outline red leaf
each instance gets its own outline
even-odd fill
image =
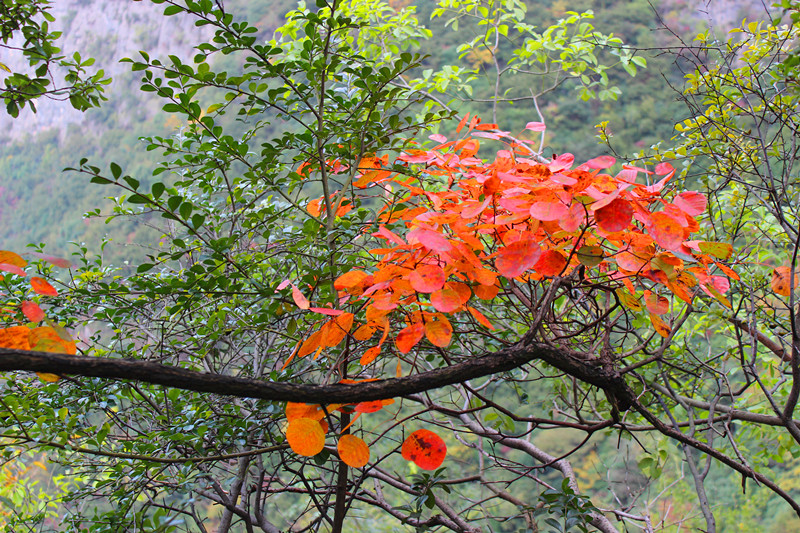
[[[47,296],[57,296],[58,294],[57,290],[53,287],[45,280],[39,277],[35,277],[31,279],[31,284],[32,288],[36,293]]]
[[[444,285],[446,278],[444,270],[439,265],[421,265],[409,274],[409,280],[413,289],[418,292],[423,293],[432,293],[441,289]]]
[[[310,311],[328,316],[338,316],[344,313],[344,310],[339,310],[328,308],[309,307]]]
[[[24,301],[21,305],[21,309],[25,317],[31,322],[37,323],[42,321],[45,315],[39,305],[34,302],[28,301]]]
[[[704,212],[707,206],[707,200],[704,194],[691,191],[687,191],[677,195],[673,201],[673,204],[690,216],[696,216]]]
[[[507,278],[514,278],[519,276],[527,270],[533,267],[541,254],[541,250],[537,244],[530,241],[517,241],[507,246],[500,250],[495,260],[495,265],[499,273]]]
[[[431,431],[424,429],[420,429],[411,434],[404,442],[401,449],[402,456],[405,460],[412,461],[419,467],[426,470],[436,470],[443,462],[447,452],[446,446],[443,440],[437,435]]]
[[[462,305],[462,299],[458,292],[451,288],[444,288],[435,292],[430,295],[430,301],[435,309],[443,313],[449,313],[459,309]]]
[[[452,246],[446,237],[435,231],[418,228],[408,233],[407,237],[409,243],[418,242],[424,246],[431,250],[442,252],[446,252],[450,250]]]
[[[544,123],[540,122],[528,122],[525,129],[532,131],[540,132],[546,130],[546,126]]]
[[[472,316],[481,324],[488,329],[492,330],[496,329],[489,321],[481,312],[476,309],[472,307],[468,306],[467,309]]]
[[[562,254],[555,250],[549,250],[543,253],[533,268],[540,274],[546,276],[556,276],[562,273],[567,264],[566,260]]]
[[[629,225],[634,211],[629,202],[620,198],[616,198],[607,205],[598,209],[594,213],[595,219],[601,230],[608,232],[617,232],[626,229]]]
[[[410,351],[423,337],[425,331],[424,324],[419,323],[408,326],[399,332],[395,340],[395,345],[400,352],[404,354]]]
[[[554,221],[568,216],[570,212],[568,207],[561,202],[557,201],[545,202],[541,201],[533,204],[530,209],[530,213],[533,218],[543,221]]]
[[[560,155],[555,159],[547,165],[547,166],[551,172],[557,172],[564,169],[569,168],[573,164],[574,160],[574,154],[566,153]]]
[[[62,268],[70,268],[72,265],[70,261],[66,259],[52,256],[35,252],[26,252],[30,255],[36,257],[56,266]]]
[[[603,169],[608,168],[614,165],[616,161],[614,157],[608,155],[604,155],[591,159],[584,164],[591,169]]]
[[[8,263],[0,263],[0,270],[7,272],[12,273],[21,277],[25,277],[26,273],[19,267],[15,265]]]

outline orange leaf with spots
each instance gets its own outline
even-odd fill
[[[8,328],[0,329],[0,347],[12,349],[25,350],[31,350],[31,347],[29,339],[31,330],[24,326],[16,326]]]
[[[649,312],[658,315],[663,315],[669,311],[669,301],[665,297],[655,294],[648,290],[644,291],[645,304]]]
[[[346,464],[353,468],[360,468],[364,466],[369,462],[370,452],[368,445],[360,438],[350,434],[346,434],[341,437],[338,442],[337,447],[340,459]]]
[[[443,348],[447,347],[452,340],[453,330],[452,326],[446,318],[442,317],[442,319],[425,323],[425,334],[428,340],[435,346]]]
[[[669,336],[671,332],[671,328],[656,314],[650,313],[650,318],[653,325],[655,329],[658,334],[665,338]]]
[[[684,231],[681,225],[672,216],[659,212],[651,214],[651,220],[652,224],[649,230],[649,232],[657,243],[664,248],[668,250],[676,250],[684,240]]]
[[[402,457],[406,460],[414,462],[417,466],[425,470],[434,470],[440,467],[446,456],[447,449],[443,439],[431,431],[426,429],[421,429],[414,432],[406,438],[402,446],[401,451]]]
[[[778,294],[786,297],[790,296],[791,290],[791,271],[790,267],[784,266],[773,269],[770,285],[773,291]],[[795,287],[798,282],[798,276],[795,274],[794,279]]]
[[[370,413],[375,412],[381,410],[384,406],[393,404],[395,400],[391,399],[385,399],[383,400],[378,400],[361,402],[356,404],[354,410],[361,413]]]
[[[308,418],[298,418],[290,421],[286,430],[286,438],[292,450],[299,455],[304,456],[315,456],[323,450],[325,441],[325,434],[319,421]]]

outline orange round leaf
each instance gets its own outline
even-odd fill
[[[444,320],[430,321],[425,324],[425,334],[429,341],[435,346],[443,348],[448,346],[452,339],[453,329],[450,323],[446,319]]]
[[[287,402],[285,413],[287,419],[291,421],[292,420],[302,418],[308,418],[314,420],[320,420],[325,417],[322,409],[320,409],[319,405],[294,402]]]
[[[477,285],[473,287],[474,294],[479,298],[485,300],[490,300],[496,297],[499,292],[499,287],[494,285],[490,286],[482,285]]]
[[[421,468],[427,470],[436,470],[443,462],[447,452],[446,446],[443,440],[437,435],[431,431],[426,429],[420,429],[411,434],[404,442],[401,449],[402,456],[405,460],[412,461]]]
[[[616,198],[608,204],[598,209],[594,212],[595,220],[600,229],[607,232],[617,232],[626,229],[630,224],[633,213],[633,209],[629,202],[620,198]]]
[[[668,250],[673,250],[678,248],[684,239],[684,231],[682,226],[673,217],[660,212],[651,214],[652,225],[649,229],[649,233],[660,246]]]
[[[346,434],[339,439],[337,447],[340,459],[346,464],[353,468],[360,468],[366,465],[369,460],[370,452],[368,445],[360,438],[354,435]]]
[[[293,451],[299,455],[306,456],[313,456],[321,452],[324,447],[325,435],[322,427],[318,421],[308,418],[298,418],[290,421],[286,431],[286,438]]]
[[[772,278],[770,284],[773,291],[778,294],[786,297],[790,296],[791,288],[791,271],[789,267],[785,266],[781,266],[774,269],[772,273]],[[795,275],[795,286],[798,282],[798,277]]]
[[[57,296],[58,294],[57,290],[45,280],[39,277],[33,277],[30,282],[33,290],[37,293],[41,295],[50,296]]]
[[[355,270],[346,273],[338,277],[334,282],[334,286],[336,290],[350,289],[360,284],[369,274],[359,270]]]
[[[443,288],[446,278],[444,270],[439,265],[421,265],[409,274],[409,280],[412,287],[416,291],[422,293],[432,293]]]
[[[425,331],[424,324],[418,323],[409,326],[400,331],[395,340],[395,344],[399,351],[404,354],[411,350],[423,337]]]
[[[669,311],[669,301],[665,297],[655,294],[650,291],[645,291],[645,304],[649,312],[650,312],[656,315],[663,315]]]
[[[459,309],[462,305],[462,298],[458,291],[447,287],[430,294],[430,300],[434,308],[438,311],[444,313],[449,313]]]

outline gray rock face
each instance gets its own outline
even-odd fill
[[[77,51],[85,58],[94,57],[97,62],[88,70],[93,71],[101,69],[116,80],[106,91],[112,99],[122,91],[131,95],[139,92],[133,80],[138,78],[130,74],[130,65],[118,61],[125,57],[138,57],[138,50],[147,50],[151,57],[165,58],[169,53],[184,58],[191,58],[195,45],[209,38],[213,31],[209,26],[198,28],[191,17],[179,15],[163,17],[163,6],[128,0],[52,0],[51,13],[57,18],[50,28],[63,32],[58,44],[67,55]],[[0,137],[7,141],[53,128],[64,130],[68,125],[83,123],[91,117],[74,109],[66,102],[50,99],[40,99],[36,102],[37,114],[26,108],[17,120],[0,113]],[[14,71],[32,72],[24,58],[7,50],[0,50],[2,61]]]

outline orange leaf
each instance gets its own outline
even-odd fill
[[[616,198],[608,204],[594,211],[595,220],[600,229],[607,232],[615,232],[624,230],[629,226],[633,213],[633,209],[629,202],[620,198]]]
[[[59,381],[62,377],[56,374],[48,373],[36,372],[36,374],[41,380],[49,383],[53,383]]]
[[[409,280],[412,287],[415,291],[422,293],[432,293],[441,289],[444,285],[446,278],[444,270],[439,265],[421,265],[409,274]]]
[[[534,269],[540,274],[544,276],[556,276],[562,273],[567,264],[566,260],[562,254],[556,250],[548,250],[542,254],[534,266]]]
[[[772,273],[772,278],[770,284],[772,290],[778,294],[786,297],[790,296],[791,290],[791,271],[789,267],[785,266],[781,266],[774,269]],[[794,280],[796,286],[798,280],[796,275]]]
[[[286,430],[286,439],[293,451],[299,455],[306,456],[313,456],[319,453],[323,450],[325,441],[325,435],[322,427],[318,421],[308,418],[298,418],[290,421]]]
[[[45,315],[43,311],[39,305],[34,302],[28,301],[23,301],[21,305],[21,309],[25,317],[31,322],[37,323],[42,321]]]
[[[366,366],[377,358],[381,351],[381,347],[380,345],[374,346],[366,350],[362,356],[359,362],[362,366]]]
[[[422,338],[425,332],[424,324],[419,323],[408,326],[399,332],[395,340],[395,344],[399,351],[404,354],[411,350]]]
[[[660,212],[651,214],[651,220],[652,224],[649,229],[649,233],[659,245],[668,250],[674,250],[678,248],[684,239],[684,231],[680,223],[670,216]]]
[[[462,299],[458,291],[448,287],[447,287],[431,294],[430,299],[431,303],[436,310],[445,313],[449,313],[459,309],[462,305]]]
[[[534,265],[541,254],[539,246],[531,241],[517,241],[507,246],[500,250],[495,261],[495,265],[499,273],[507,278],[514,278],[519,276]]]
[[[336,290],[350,289],[359,285],[369,274],[359,270],[353,270],[338,277],[334,282],[334,286]]]
[[[481,324],[485,327],[491,330],[495,329],[493,325],[489,321],[482,313],[473,307],[467,306],[467,309],[472,316]]]
[[[474,294],[479,298],[485,300],[490,300],[496,297],[499,292],[499,288],[494,285],[490,286],[482,285],[477,285],[473,287]]]
[[[360,468],[366,465],[369,460],[370,452],[368,445],[360,438],[350,434],[342,436],[339,440],[337,447],[340,459],[346,464],[353,468]]]
[[[446,318],[442,317],[443,320],[430,321],[425,324],[425,334],[428,340],[435,346],[443,348],[447,347],[452,340],[453,330],[452,326]]]
[[[327,330],[324,336],[325,346],[328,347],[336,347],[346,336],[352,326],[354,315],[351,313],[344,313],[326,323],[323,327]]]
[[[12,349],[25,350],[31,350],[30,340],[30,329],[24,326],[16,326],[8,328],[0,329],[0,347]]]
[[[377,329],[377,325],[371,324],[363,324],[358,327],[354,333],[352,334],[354,339],[358,341],[363,341],[367,340],[372,337]]]
[[[0,263],[10,264],[20,268],[26,267],[27,263],[22,257],[15,253],[10,251],[0,251]]]
[[[322,330],[317,330],[308,337],[301,345],[297,354],[298,357],[303,357],[313,352],[319,348],[323,339]]]
[[[658,334],[665,338],[669,336],[671,332],[671,328],[657,315],[650,313],[650,318],[653,325],[655,329]]]
[[[37,293],[42,295],[49,296],[57,296],[58,294],[57,290],[53,287],[45,280],[39,277],[33,277],[30,282],[33,290]]]
[[[285,410],[286,417],[289,421],[300,418],[308,418],[314,420],[320,420],[324,418],[324,413],[319,405],[294,402],[287,402]]]
[[[55,328],[48,326],[44,326],[31,329],[29,333],[29,341],[32,349],[35,350],[56,353],[76,354],[76,344],[73,340],[63,337],[68,336],[62,329],[61,335]]]
[[[362,413],[370,413],[375,412],[381,410],[384,406],[393,404],[395,400],[391,399],[386,399],[384,400],[380,400],[360,402],[355,406],[354,411]]]
[[[616,292],[617,296],[623,305],[635,311],[641,311],[643,308],[639,300],[626,291],[619,288]]]
[[[412,461],[419,467],[426,470],[436,470],[443,462],[447,452],[446,446],[443,440],[438,435],[426,429],[420,429],[411,434],[404,442],[401,449],[402,456],[405,460]]]
[[[650,291],[645,291],[644,294],[645,300],[645,304],[649,312],[658,315],[666,314],[669,310],[669,301],[665,297],[655,294]]]
[[[292,283],[292,293],[293,299],[296,305],[301,309],[305,310],[309,309],[310,305],[309,301],[296,286]]]

